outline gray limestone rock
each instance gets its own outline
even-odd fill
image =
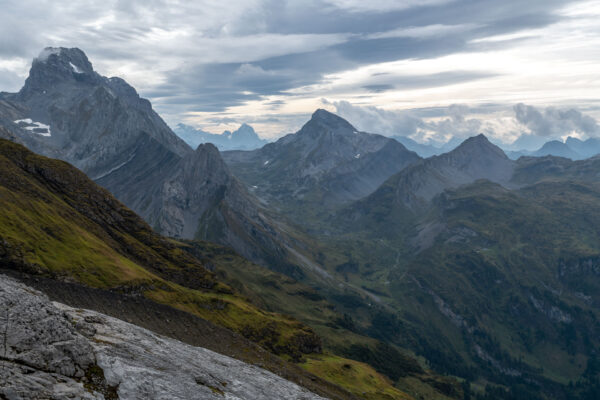
[[[140,327],[88,310],[77,309],[58,303],[53,303],[44,295],[8,277],[0,275],[0,337],[2,341],[0,373],[0,397],[11,399],[100,399],[109,398],[134,399],[322,399],[316,395],[265,370],[202,348],[192,346],[160,336]]]

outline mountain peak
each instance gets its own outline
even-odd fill
[[[346,120],[324,109],[317,109],[312,115],[311,119],[303,126],[299,133],[310,132],[312,136],[319,135],[324,131],[328,132],[352,134],[358,131]]]
[[[258,139],[258,136],[255,131],[253,127],[245,123],[243,123],[236,131],[232,132],[232,136],[234,137],[243,138],[254,138]]]
[[[64,69],[72,73],[79,74],[92,73],[93,69],[92,65],[83,51],[77,48],[51,47],[47,47],[33,60],[32,67],[33,69],[36,65],[43,68],[59,68]]]
[[[331,124],[346,124],[351,126],[346,120],[341,117],[335,114],[324,109],[318,109],[311,115],[311,121],[318,121]]]
[[[77,48],[51,47],[45,47],[37,57],[33,59],[29,75],[21,91],[21,95],[26,97],[34,92],[45,90],[61,82],[69,81],[90,82],[96,82],[101,78],[94,71],[92,65],[83,51]]]
[[[467,138],[463,143],[467,142],[480,143],[487,143],[491,144],[487,138],[483,133],[478,134],[478,135]]]
[[[469,138],[465,140],[454,150],[450,153],[461,153],[466,151],[470,153],[477,152],[477,155],[484,156],[491,153],[498,156],[502,158],[508,158],[502,149],[490,142],[484,134],[480,134]]]

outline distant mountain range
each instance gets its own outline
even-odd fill
[[[576,161],[554,156],[510,158],[482,134],[466,140],[451,151],[424,159],[388,138],[359,132],[347,122],[320,109],[300,131],[256,151],[223,153],[234,174],[261,198],[311,235],[320,246],[319,265],[332,276],[341,278],[346,288],[360,288],[360,296],[335,297],[340,308],[355,317],[376,304],[383,307],[378,316],[362,321],[366,330],[398,346],[418,341],[417,350],[442,370],[494,380],[500,378],[511,389],[535,380],[536,388],[527,390],[525,398],[561,398],[571,391],[558,383],[552,377],[578,367],[574,357],[552,365],[551,354],[589,355],[600,343],[573,332],[600,332],[600,314],[594,295],[600,287],[600,280],[594,270],[600,250],[595,220],[600,213],[599,169],[597,157]],[[364,167],[358,163],[367,147],[389,168]],[[341,171],[352,171],[342,185],[336,187]],[[367,174],[376,184],[359,186]],[[522,330],[532,320],[537,333]],[[354,183],[365,190],[353,192]],[[392,308],[395,318],[386,314]],[[529,359],[523,362],[525,351]]]
[[[530,154],[506,153],[481,134],[459,142],[456,138],[441,148],[359,131],[349,122],[325,110],[317,110],[299,131],[256,149],[220,151],[208,142],[193,149],[173,132],[131,86],[119,79],[100,77],[79,49],[47,48],[34,62],[21,92],[0,94],[0,136],[25,145],[37,153],[68,161],[111,192],[124,206],[69,165],[32,154],[17,144],[0,140],[0,159],[3,163],[0,260],[14,270],[47,275],[56,282],[74,281],[194,311],[225,324],[250,339],[336,381],[360,397],[402,399],[407,398],[450,398],[564,400],[595,398],[600,384],[600,159],[597,139],[549,142]],[[196,240],[216,241],[277,272],[261,270],[229,250]],[[314,328],[254,307],[256,302],[270,311],[285,311]],[[314,333],[318,334],[334,355],[320,354]],[[252,128],[244,127],[234,136],[256,140]],[[520,143],[532,146],[540,138],[522,137]],[[377,372],[386,375],[394,384],[378,378]],[[149,226],[140,220],[125,205],[141,215]],[[149,228],[172,237],[165,240]],[[439,378],[429,367],[447,376]]]
[[[530,135],[523,135],[509,146],[501,146],[508,157],[515,160],[522,156],[528,156],[541,157],[549,155],[568,158],[574,160],[580,160],[600,154],[600,139],[596,138],[590,138],[584,141],[573,137],[568,137],[564,142],[556,140],[546,141],[542,137]],[[392,138],[403,144],[408,149],[415,152],[425,158],[445,153],[450,151],[460,144],[460,141],[454,138],[447,143],[440,147],[429,144],[419,143],[408,137],[402,136],[392,136]],[[536,150],[508,150],[511,149],[535,148],[539,148]]]
[[[528,156],[541,157],[550,155],[567,158],[574,160],[580,160],[592,157],[596,155],[600,154],[600,139],[594,138],[590,138],[584,141],[573,137],[568,137],[565,142],[555,140],[546,142],[537,151],[527,151],[523,150],[519,151],[507,151],[507,155],[512,159],[516,159],[522,156]]]
[[[233,150],[251,150],[259,148],[268,143],[268,141],[260,138],[249,124],[242,124],[236,131],[225,131],[221,134],[215,134],[206,132],[181,123],[180,122],[173,130],[178,136],[194,149],[201,144],[210,143],[216,146],[220,151]]]

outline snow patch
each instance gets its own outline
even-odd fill
[[[131,161],[133,160],[133,159],[136,155],[136,153],[134,153],[128,160],[114,167],[108,171],[100,175],[93,178],[94,182],[95,181],[109,175],[110,174],[116,171],[127,164]]]
[[[51,131],[50,126],[39,122],[34,121],[29,118],[17,120],[13,122],[23,129],[30,131],[33,133],[38,134],[42,136],[49,137],[51,136]]]
[[[79,74],[83,74],[84,72],[79,68],[71,62],[69,62],[70,65],[74,72]]]
[[[60,48],[56,48],[48,47],[41,51],[37,58],[35,59],[39,62],[46,62],[50,55],[56,54],[60,54],[61,53],[61,49]]]

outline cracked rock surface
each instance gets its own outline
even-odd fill
[[[92,311],[77,309],[58,303],[53,303],[44,295],[7,276],[0,275],[0,397],[10,399],[266,399],[322,399],[316,395],[265,370],[199,347],[192,346],[160,336],[140,327]]]

